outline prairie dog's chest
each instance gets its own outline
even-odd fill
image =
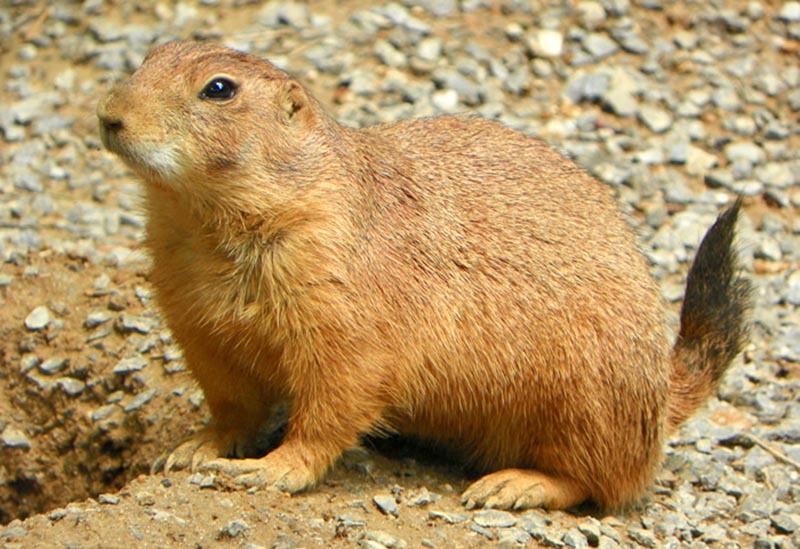
[[[162,215],[152,217],[147,228],[147,243],[152,255],[153,267],[151,278],[160,302],[171,322],[180,318],[198,325],[205,324],[215,326],[219,329],[238,323],[253,315],[253,308],[264,304],[263,276],[259,271],[260,258],[256,256],[238,256],[224,246],[223,236],[182,223],[180,218],[174,219]]]

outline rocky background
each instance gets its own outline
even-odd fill
[[[223,0],[137,2],[98,0],[45,2],[5,0],[0,5],[0,259],[0,543],[5,547],[175,547],[223,545],[254,547],[471,547],[485,545],[575,547],[800,547],[800,225],[800,125],[800,2],[627,0],[539,1],[440,0],[380,3],[351,0],[300,3]],[[464,511],[457,499],[470,480],[457,468],[401,446],[350,452],[317,491],[297,496],[228,491],[226,479],[208,475],[147,476],[154,458],[208,421],[202,395],[186,373],[181,354],[151,303],[135,180],[117,160],[100,149],[93,106],[114,81],[133,71],[154,44],[177,38],[213,40],[262,55],[301,78],[342,123],[356,126],[442,113],[467,112],[498,120],[551,143],[610,186],[637,232],[665,298],[667,323],[674,329],[689,263],[704,231],[737,193],[746,197],[740,240],[742,263],[755,286],[752,343],[728,373],[716,399],[669,441],[664,466],[651,495],[638,507],[609,516],[588,505],[571,513]]]

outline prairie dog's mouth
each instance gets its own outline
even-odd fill
[[[106,124],[100,123],[100,134],[101,140],[106,149],[120,157],[125,163],[140,175],[148,179],[154,177],[167,181],[175,178],[181,173],[181,164],[179,150],[175,145],[168,143],[136,142],[129,140],[119,132],[115,131]]]

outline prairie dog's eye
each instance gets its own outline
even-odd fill
[[[229,78],[225,77],[215,77],[205,85],[199,96],[201,99],[222,100],[227,100],[234,97],[239,86]]]

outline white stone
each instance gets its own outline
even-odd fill
[[[563,52],[563,46],[564,38],[562,34],[558,31],[550,29],[540,29],[529,35],[527,39],[527,45],[532,54],[537,57],[552,58],[560,57]]]
[[[796,22],[800,21],[800,2],[791,1],[789,2],[785,2],[782,6],[778,16],[781,20],[789,22]]]
[[[35,331],[39,331],[45,329],[51,321],[51,317],[49,309],[45,306],[39,306],[34,309],[26,318],[24,322],[26,327],[30,330]]]
[[[450,113],[455,112],[458,107],[458,95],[456,91],[452,89],[443,89],[432,93],[431,102],[435,108],[443,112]]]

